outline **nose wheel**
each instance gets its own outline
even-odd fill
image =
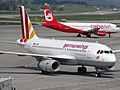
[[[96,73],[95,76],[97,77],[101,77],[101,73]]]
[[[95,76],[97,77],[101,77],[101,74],[97,68],[95,68],[96,70]]]
[[[82,66],[83,67],[78,67],[78,72],[79,74],[83,74],[87,72],[87,71],[86,67]]]

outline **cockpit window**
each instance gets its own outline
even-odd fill
[[[111,51],[103,50],[99,50],[98,49],[97,54],[104,54],[102,53],[107,54],[112,54],[114,53],[110,50]]]
[[[111,54],[114,54],[112,53],[114,52],[110,51]]]
[[[98,50],[97,54],[101,53],[100,52],[100,50]]]
[[[109,51],[104,51],[104,53],[109,54],[111,52]]]
[[[101,50],[100,53],[101,55],[103,52],[103,50]]]

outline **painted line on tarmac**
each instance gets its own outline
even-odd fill
[[[112,79],[114,80],[109,80],[101,81],[91,82],[83,83],[73,84],[63,85],[50,87],[46,87],[42,88],[32,89],[33,90],[38,90],[51,89],[63,87],[75,86],[82,85],[93,84],[106,82],[111,82],[116,80],[120,80],[120,79]],[[78,88],[77,87],[77,89],[78,89]]]

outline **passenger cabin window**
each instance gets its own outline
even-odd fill
[[[103,52],[103,50],[101,50],[100,53],[101,55]]]
[[[103,50],[99,50],[98,49],[97,54],[112,54],[114,53],[110,50],[111,51]]]

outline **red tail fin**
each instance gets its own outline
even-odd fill
[[[56,19],[50,10],[45,6],[44,9],[45,18],[46,22],[50,22],[54,23],[58,21]]]

